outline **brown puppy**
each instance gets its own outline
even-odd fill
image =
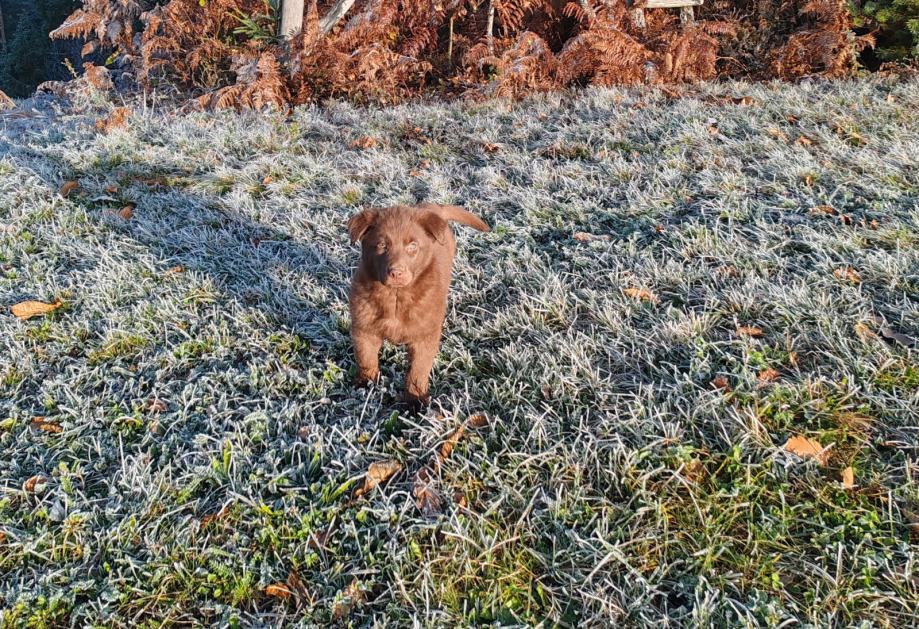
[[[408,346],[410,365],[405,384],[405,399],[414,410],[429,403],[428,389],[429,377],[440,343],[456,246],[455,239],[447,221],[456,221],[487,233],[489,227],[479,217],[459,207],[427,204],[414,207],[400,206],[362,211],[349,219],[348,228],[352,243],[361,241],[362,255],[353,277],[349,301],[352,323],[352,336],[358,370],[356,381],[359,386],[377,380],[379,375],[378,355],[384,340]]]

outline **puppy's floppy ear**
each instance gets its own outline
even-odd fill
[[[428,211],[423,211],[417,220],[420,226],[436,241],[441,244],[445,243],[446,233],[449,227],[446,221],[434,212]]]
[[[377,209],[366,209],[351,217],[347,223],[347,227],[352,245],[360,240],[364,234],[374,223],[378,215]]]

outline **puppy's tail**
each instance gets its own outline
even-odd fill
[[[422,207],[434,213],[446,221],[454,221],[472,227],[477,230],[484,232],[490,231],[490,227],[478,216],[458,206],[448,205],[441,205],[426,203],[422,203]]]

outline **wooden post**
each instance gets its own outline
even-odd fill
[[[304,13],[304,0],[282,0],[281,11],[280,36],[285,40],[290,40],[301,32]]]
[[[681,24],[684,26],[692,25],[694,22],[694,10],[692,6],[684,6],[680,8],[680,16]]]

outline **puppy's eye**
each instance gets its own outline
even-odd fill
[[[381,241],[382,242],[378,242],[376,248],[378,253],[383,253],[387,250],[387,246],[386,243]]]
[[[413,254],[416,253],[419,247],[417,242],[411,242],[406,248],[406,250],[409,254]]]

